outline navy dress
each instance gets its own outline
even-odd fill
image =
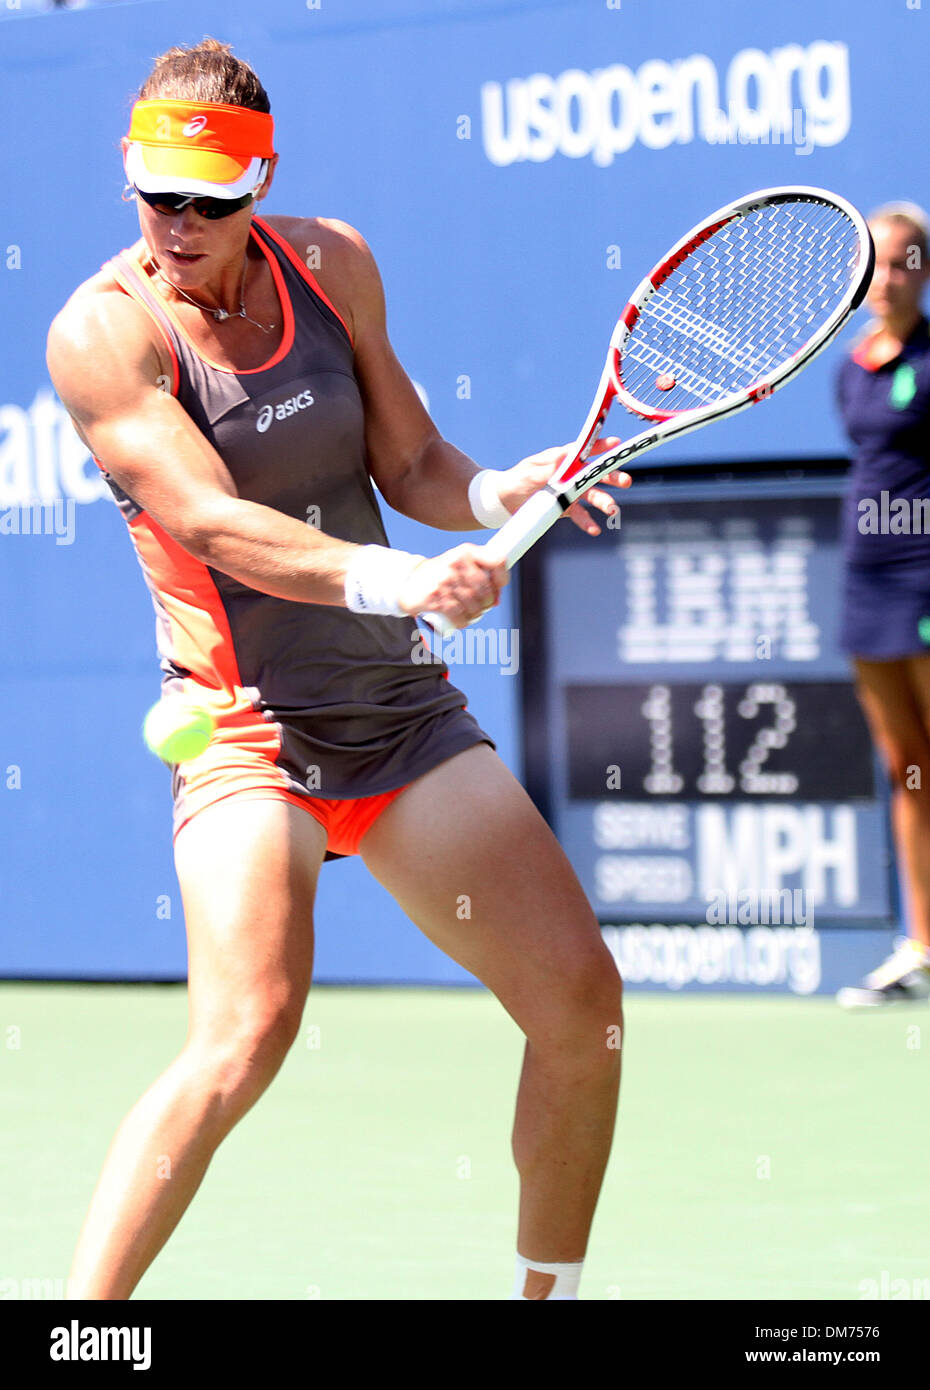
[[[836,381],[837,401],[844,425],[854,449],[843,523],[844,583],[840,643],[849,655],[874,660],[889,660],[930,653],[930,322],[923,316],[895,358],[879,367],[870,362],[870,337],[842,362]]]

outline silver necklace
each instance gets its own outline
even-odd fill
[[[159,266],[156,273],[176,292],[181,295],[205,313],[211,314],[218,323],[232,317],[240,317],[260,328],[266,335],[277,326],[273,323],[266,327],[250,317],[246,312],[244,298],[244,287],[248,264],[247,260],[244,268],[240,291],[240,310],[236,313],[231,313],[222,307],[214,307],[202,305],[168,279]]]

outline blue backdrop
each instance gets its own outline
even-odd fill
[[[75,287],[139,234],[134,206],[123,203],[119,147],[135,92],[161,50],[214,34],[255,65],[271,96],[281,161],[264,213],[339,216],[359,227],[383,270],[393,343],[443,433],[485,466],[506,467],[531,451],[573,437],[589,403],[616,312],[650,264],[695,220],[738,195],[774,183],[820,184],[840,191],[865,210],[892,197],[926,201],[924,134],[928,11],[907,0],[880,9],[866,0],[784,0],[777,6],[735,6],[728,0],[536,0],[262,0],[143,0],[58,14],[12,17],[0,27],[3,207],[0,249],[4,325],[0,382],[0,582],[3,596],[0,656],[0,975],[177,977],[185,972],[183,917],[171,858],[169,773],[143,749],[138,726],[159,689],[152,606],[122,521],[51,391],[43,356],[48,323]],[[324,867],[318,903],[318,980],[465,980],[466,976],[424,941],[356,860]],[[789,390],[749,414],[673,445],[672,459],[834,456],[845,448],[831,404],[831,377],[845,339]],[[518,775],[517,679],[502,662],[450,672]],[[428,531],[384,509],[391,543],[434,553],[466,537]],[[29,499],[59,500],[56,534],[22,534]],[[512,622],[511,596],[497,621]]]

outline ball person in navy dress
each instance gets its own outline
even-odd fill
[[[850,1009],[930,997],[930,325],[920,306],[930,267],[927,256],[930,221],[921,208],[906,202],[880,207],[869,219],[876,250],[875,274],[866,300],[875,317],[837,373],[837,401],[853,452],[844,528],[844,582],[841,644],[853,660],[858,697],[890,781],[893,835],[909,930],[888,959],[867,976],[860,987],[840,990],[837,1002]]]

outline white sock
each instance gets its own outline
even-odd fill
[[[565,1263],[558,1263],[531,1261],[526,1259],[517,1252],[514,1287],[510,1300],[533,1301],[525,1298],[524,1292],[527,1271],[531,1270],[541,1273],[555,1276],[554,1283],[546,1297],[550,1301],[563,1301],[578,1300],[578,1289],[584,1261]]]

